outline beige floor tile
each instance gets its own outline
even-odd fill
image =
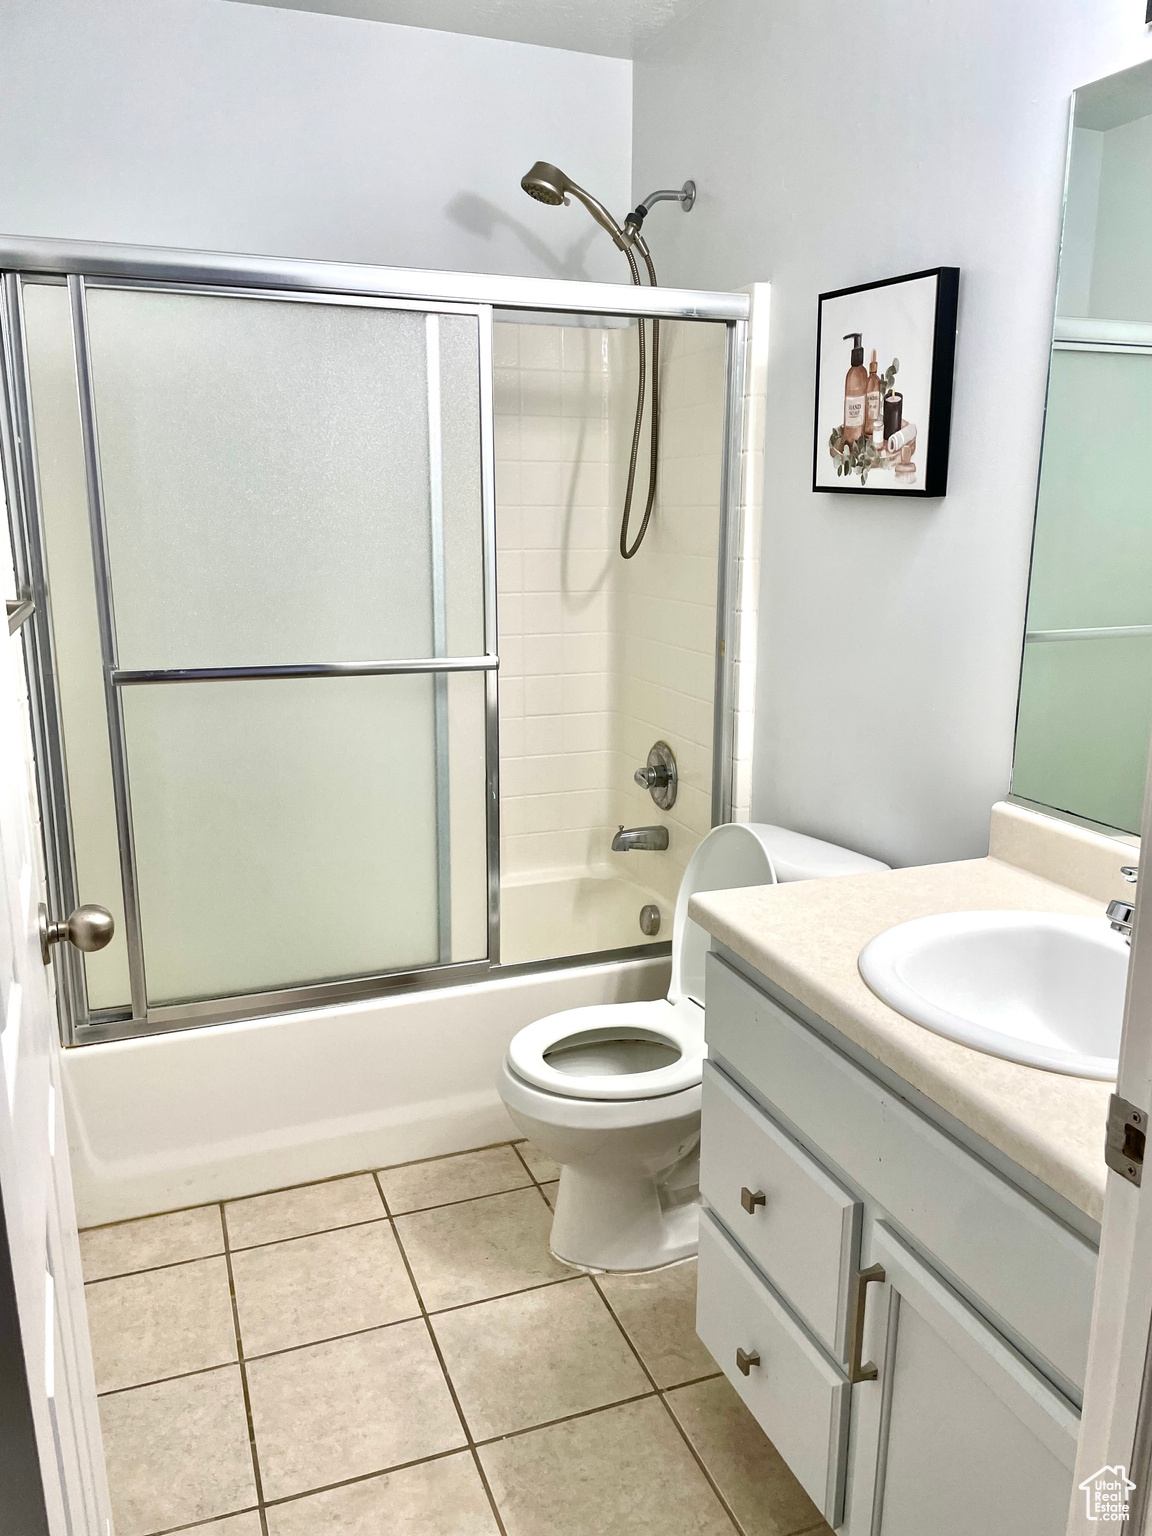
[[[524,1187],[532,1181],[512,1147],[501,1146],[383,1170],[378,1175],[385,1198],[393,1215]]]
[[[389,1222],[385,1220],[236,1252],[231,1258],[243,1346],[246,1358],[418,1316],[420,1310]]]
[[[306,1235],[379,1218],[385,1212],[372,1175],[364,1174],[229,1202],[225,1206],[230,1246],[234,1249]]]
[[[541,1186],[541,1190],[551,1207],[555,1210],[556,1198],[556,1193],[558,1189],[558,1180],[546,1183]]]
[[[248,1368],[250,1399],[266,1499],[277,1499],[464,1446],[465,1438],[423,1321],[400,1323],[384,1329],[256,1360]]]
[[[105,1392],[204,1369],[235,1360],[237,1352],[226,1261],[222,1256],[87,1284],[85,1291],[97,1389]]]
[[[93,1280],[222,1253],[224,1247],[219,1205],[213,1205],[90,1229],[80,1233],[80,1247],[85,1280]]]
[[[426,1306],[431,1310],[473,1302],[569,1275],[573,1272],[550,1256],[548,1244],[552,1216],[536,1190],[531,1188],[396,1218],[396,1226]]]
[[[509,1536],[701,1536],[734,1536],[729,1519],[659,1401],[648,1399],[516,1436],[483,1448],[479,1452]]]
[[[117,1536],[138,1536],[194,1522],[210,1520],[257,1503],[239,1368],[230,1367],[124,1392],[100,1399],[100,1415]],[[226,1536],[249,1536],[240,1523]]]
[[[529,1141],[522,1141],[517,1144],[517,1150],[528,1166],[536,1180],[541,1183],[558,1180],[560,1173],[560,1165]]]
[[[267,1511],[269,1536],[498,1536],[498,1528],[471,1455],[464,1452],[277,1506]]]
[[[720,1377],[670,1392],[667,1401],[744,1529],[745,1536],[793,1536],[797,1532],[827,1531],[816,1508],[725,1378]]]
[[[696,1297],[696,1260],[641,1274],[610,1274],[597,1277],[606,1297],[659,1387],[666,1388],[717,1372],[718,1366],[699,1339],[695,1329]]]
[[[579,1279],[440,1314],[432,1320],[449,1375],[474,1438],[481,1441],[649,1391],[650,1385],[589,1279]]]
[[[262,1528],[258,1511],[250,1511],[245,1513],[227,1517],[222,1520],[187,1528],[187,1536],[262,1536]]]

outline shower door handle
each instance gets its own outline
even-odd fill
[[[99,905],[85,904],[75,909],[64,922],[51,922],[46,907],[42,902],[39,907],[39,929],[42,959],[45,966],[51,962],[51,946],[66,940],[84,953],[98,952],[109,944],[115,932],[114,918],[106,909]]]

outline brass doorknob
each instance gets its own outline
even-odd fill
[[[107,946],[115,932],[114,918],[104,907],[93,904],[80,905],[64,922],[50,922],[46,906],[41,904],[39,910],[39,923],[42,958],[46,966],[50,964],[52,945],[66,940],[83,952],[96,952]]]

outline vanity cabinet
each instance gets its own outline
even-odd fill
[[[1063,1536],[1069,1505],[1096,1264],[1094,1245],[912,1102],[839,1046],[830,1026],[820,1031],[717,954],[708,956],[707,1046],[703,1088],[698,1332],[828,1522],[847,1536]]]

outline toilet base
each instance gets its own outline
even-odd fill
[[[667,1196],[654,1179],[640,1177],[625,1181],[618,1176],[604,1179],[571,1165],[562,1167],[550,1243],[551,1252],[559,1261],[584,1271],[640,1271],[659,1268],[696,1255],[698,1245],[699,1194],[667,1204]]]

